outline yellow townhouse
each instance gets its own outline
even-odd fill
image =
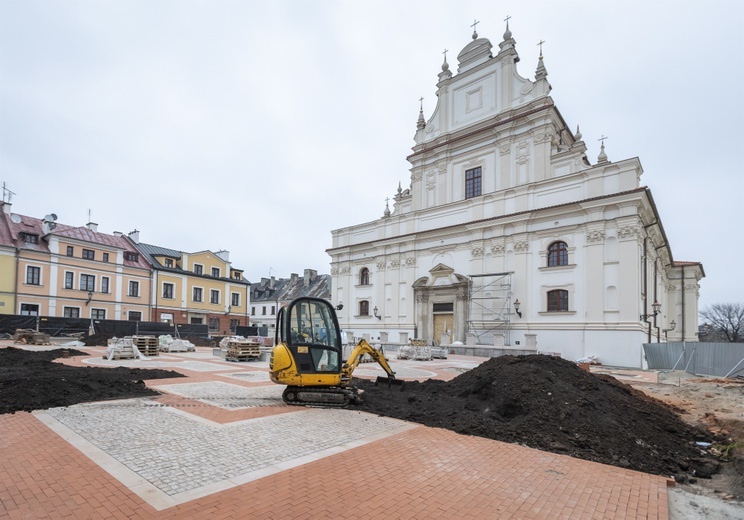
[[[147,260],[152,267],[152,287],[151,304],[152,308],[151,321],[208,325],[210,333],[227,334],[235,331],[237,326],[249,326],[250,283],[244,278],[242,270],[232,267],[228,251],[204,251],[188,253],[156,245],[140,243],[138,230],[128,234],[129,241]]]

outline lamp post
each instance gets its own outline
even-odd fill
[[[514,309],[519,318],[522,318],[522,314],[519,309],[521,305],[518,299],[516,299],[514,303]]]
[[[381,320],[381,316],[378,313],[378,309],[376,305],[373,310],[373,315],[379,320]]]
[[[652,326],[650,321],[648,321],[649,318],[657,316],[659,314],[661,306],[658,301],[654,301],[652,305],[653,312],[649,314],[640,314],[640,320],[648,322],[648,343],[651,343],[651,335],[652,333],[651,328]]]

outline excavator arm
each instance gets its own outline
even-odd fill
[[[378,377],[376,383],[384,383],[389,385],[402,385],[403,381],[395,378],[395,373],[391,368],[381,349],[376,349],[365,340],[361,339],[352,352],[349,358],[344,364],[341,370],[341,379],[345,384],[349,384],[354,371],[357,367],[365,354],[369,354],[385,371],[388,377]]]

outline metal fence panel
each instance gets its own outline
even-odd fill
[[[668,342],[670,343],[655,343],[643,345],[649,369],[661,370],[684,370],[690,373],[726,377],[744,376],[744,343]]]

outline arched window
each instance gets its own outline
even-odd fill
[[[550,312],[566,312],[569,310],[568,297],[568,290],[553,290],[548,292],[547,293],[547,310]]]
[[[366,267],[361,269],[360,274],[360,282],[359,280],[360,285],[369,285],[369,271]]]
[[[568,265],[568,252],[567,243],[560,241],[551,244],[548,249],[548,267],[563,266]]]
[[[359,316],[369,316],[369,302],[365,300],[359,302]]]

